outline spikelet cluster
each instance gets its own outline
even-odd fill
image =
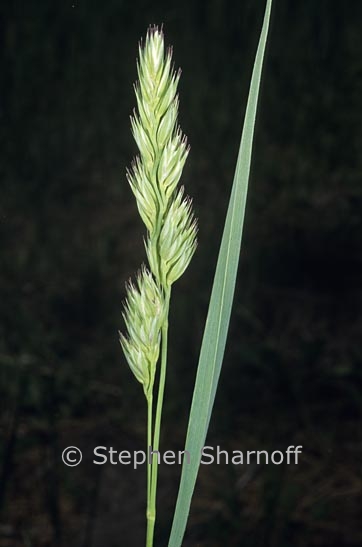
[[[132,131],[139,152],[126,176],[135,196],[140,215],[147,229],[145,244],[151,273],[144,269],[138,279],[138,289],[130,284],[128,291],[125,318],[129,338],[122,336],[121,343],[129,364],[136,377],[144,386],[146,392],[152,387],[153,379],[152,372],[159,355],[160,319],[164,311],[162,301],[172,284],[184,273],[195,251],[197,227],[190,198],[184,196],[184,189],[177,187],[189,152],[186,138],[178,125],[178,103],[177,88],[181,72],[173,69],[171,48],[165,52],[163,32],[156,27],[151,27],[148,31],[144,45],[139,44],[138,81],[135,85],[137,109],[131,118]]]
[[[163,299],[159,289],[154,280],[152,275],[146,268],[142,268],[141,272],[138,274],[137,285],[130,283],[127,288],[127,296],[123,315],[128,332],[128,339],[120,333],[120,341],[125,355],[129,365],[137,380],[143,385],[146,397],[152,388],[156,366],[159,357],[160,331],[163,319]]]
[[[177,85],[181,74],[173,69],[171,49],[165,52],[163,32],[152,26],[148,31],[144,47],[140,46],[139,53],[138,72],[139,80],[135,86],[138,110],[131,119],[133,134],[139,150],[139,155],[136,159],[127,177],[136,198],[138,209],[148,231],[146,249],[151,269],[160,285],[171,285],[186,269],[196,248],[196,222],[194,221],[190,198],[183,198],[183,192],[176,191],[189,150],[186,139],[177,123],[178,109]]]

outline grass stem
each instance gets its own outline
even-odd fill
[[[152,421],[153,399],[152,392],[147,399],[147,455],[152,442]],[[148,523],[148,519],[150,508],[151,484],[151,466],[147,460],[147,508],[146,517]]]
[[[159,447],[161,420],[165,385],[166,376],[167,360],[168,332],[168,315],[171,291],[168,286],[165,290],[165,319],[161,331],[161,342],[162,346],[161,351],[161,362],[159,383],[157,403],[155,419],[154,432],[152,451],[158,451]],[[156,500],[157,488],[158,466],[158,454],[155,459],[152,455],[151,472],[150,499],[149,501],[147,515],[147,536],[146,547],[153,547],[153,543],[154,529],[156,517]]]

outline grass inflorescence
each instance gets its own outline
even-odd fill
[[[139,152],[126,176],[136,199],[138,210],[147,230],[145,244],[149,267],[143,266],[138,276],[137,287],[131,283],[127,286],[127,294],[124,313],[127,335],[120,334],[121,344],[130,368],[143,387],[148,407],[148,426],[147,443],[158,451],[167,359],[168,315],[172,284],[184,273],[195,251],[197,226],[193,213],[191,199],[184,196],[184,188],[178,185],[189,150],[186,139],[178,124],[178,105],[177,86],[181,74],[173,69],[171,48],[165,51],[163,32],[156,27],[149,27],[144,45],[139,44],[138,81],[135,85],[137,109],[131,118],[132,130]],[[147,490],[147,546],[153,545],[154,526],[156,517],[157,457],[153,459],[148,467]],[[161,360],[157,402],[155,417],[153,410],[153,391],[158,361],[161,354]]]

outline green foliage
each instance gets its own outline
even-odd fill
[[[201,452],[205,442],[223,359],[234,294],[243,226],[250,167],[257,105],[264,54],[267,39],[272,1],[268,0],[252,77],[232,191],[223,234],[202,344],[189,421],[185,450],[192,455],[190,463],[184,461],[179,491],[169,543],[169,547],[177,547],[181,545],[186,526],[193,492],[201,459]]]

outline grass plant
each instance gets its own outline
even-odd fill
[[[184,189],[178,185],[189,150],[186,139],[178,124],[178,103],[177,86],[181,74],[173,69],[171,49],[165,50],[163,31],[150,26],[144,43],[139,47],[138,80],[135,89],[137,108],[131,119],[132,130],[139,152],[127,176],[136,199],[138,210],[147,230],[145,244],[149,267],[142,266],[135,283],[128,283],[124,312],[127,335],[120,334],[121,344],[130,368],[138,381],[142,384],[147,403],[147,447],[159,451],[160,432],[167,364],[168,318],[172,285],[186,270],[196,249],[197,224],[193,214],[191,199],[184,196]],[[204,445],[212,411],[223,358],[234,293],[240,250],[250,168],[255,120],[263,60],[267,38],[272,0],[267,0],[265,15],[254,65],[234,180],[215,275],[203,339],[189,420],[185,449],[191,454],[191,462],[183,464],[180,486],[168,547],[179,547],[182,543],[201,457],[201,450]],[[146,547],[153,547],[155,525],[158,470],[157,456],[147,466],[147,524]],[[156,408],[153,403],[155,379],[159,360],[159,376]]]

